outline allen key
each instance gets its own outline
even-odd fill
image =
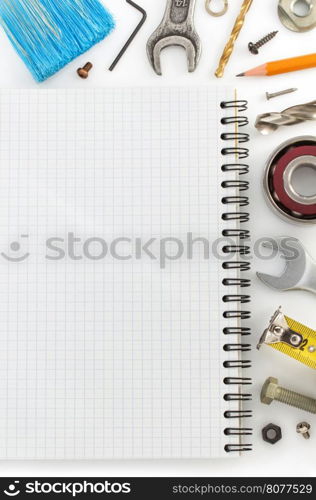
[[[141,7],[131,0],[126,0],[127,3],[132,6],[136,9],[142,14],[142,18],[141,20],[127,41],[113,62],[109,68],[109,71],[113,71],[116,66],[130,45],[138,33],[145,22],[147,18],[147,12]]]

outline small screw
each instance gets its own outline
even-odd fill
[[[278,92],[272,93],[266,92],[266,96],[267,100],[269,100],[276,97],[284,95],[291,93],[292,93],[298,90],[297,88],[291,88]]]
[[[252,54],[257,55],[259,52],[259,48],[260,48],[271,40],[277,35],[278,31],[275,31],[270,33],[255,43],[250,42],[248,45],[249,50]]]
[[[89,71],[92,69],[93,65],[90,61],[83,66],[83,67],[78,69],[77,72],[77,73],[81,78],[86,79],[87,79],[89,75]]]
[[[264,404],[270,405],[273,400],[304,410],[308,412],[316,414],[316,400],[309,397],[292,391],[279,386],[277,378],[269,377],[264,384],[262,388],[261,395],[261,402]]]
[[[311,427],[307,422],[302,422],[298,424],[296,428],[297,432],[297,433],[302,434],[302,436],[306,439],[310,439],[310,435],[309,431]]]

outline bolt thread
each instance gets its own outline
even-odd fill
[[[294,407],[301,409],[314,414],[316,413],[316,400],[314,399],[283,388],[279,386],[276,392],[275,400]]]
[[[267,43],[271,40],[277,35],[278,31],[275,31],[270,33],[261,39],[256,43],[255,42],[255,47],[258,49]]]

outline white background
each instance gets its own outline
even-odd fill
[[[166,0],[139,0],[148,13],[146,24],[113,73],[106,70],[139,20],[139,14],[123,0],[102,0],[116,18],[117,28],[109,38],[72,63],[48,81],[40,85],[36,84],[11,47],[4,34],[0,30],[1,63],[0,88],[68,88],[121,86],[186,85],[236,85],[241,98],[246,98],[250,101],[251,163],[251,228],[254,241],[261,236],[289,235],[299,237],[316,259],[316,227],[295,225],[280,220],[265,203],[262,188],[262,176],[265,163],[270,153],[286,139],[305,134],[316,135],[316,123],[312,122],[279,131],[268,138],[260,136],[253,127],[256,115],[269,110],[280,111],[289,106],[315,99],[315,69],[268,78],[236,79],[235,74],[270,60],[315,52],[316,31],[300,34],[289,31],[282,26],[277,15],[277,0],[254,0],[223,80],[217,81],[213,75],[220,55],[241,4],[242,0],[229,0],[229,12],[222,18],[213,18],[206,13],[203,0],[197,0],[196,27],[202,39],[203,49],[202,59],[195,73],[187,74],[184,51],[180,48],[170,48],[162,54],[163,77],[156,76],[148,62],[145,49],[147,39],[160,22]],[[254,410],[254,451],[238,459],[210,461],[132,461],[76,462],[0,462],[0,476],[7,476],[150,476],[302,476],[315,475],[316,417],[275,402],[270,407],[260,404],[259,397],[261,386],[267,376],[278,376],[282,385],[316,397],[316,372],[265,346],[261,351],[253,351],[254,400],[252,406]],[[256,280],[254,270],[280,271],[280,262],[269,263],[253,261],[253,334],[252,342],[254,346],[273,312],[281,303],[286,314],[316,330],[315,296],[304,292],[278,293],[267,289]],[[269,422],[279,424],[283,431],[283,440],[274,446],[264,443],[261,438],[261,428]],[[249,54],[247,47],[248,41],[256,41],[268,32],[279,29],[277,37],[256,56]],[[267,102],[264,94],[266,90],[272,91],[298,86],[299,92]],[[302,420],[310,421],[313,434],[309,442],[295,433],[296,424]],[[76,69],[88,60],[94,63],[89,79],[83,82],[76,74]],[[212,0],[215,8],[221,0]]]

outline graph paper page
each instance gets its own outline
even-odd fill
[[[223,112],[220,107],[221,100],[232,95],[217,89],[109,89],[90,91],[28,91],[24,90],[0,91],[0,270],[1,274],[0,331],[0,459],[205,458],[227,456],[224,411],[238,409],[237,403],[224,401],[224,378],[237,372],[223,368],[223,362],[232,355],[223,351],[224,296],[222,260],[206,254],[208,241],[211,245],[222,235],[222,189],[220,123]]]

